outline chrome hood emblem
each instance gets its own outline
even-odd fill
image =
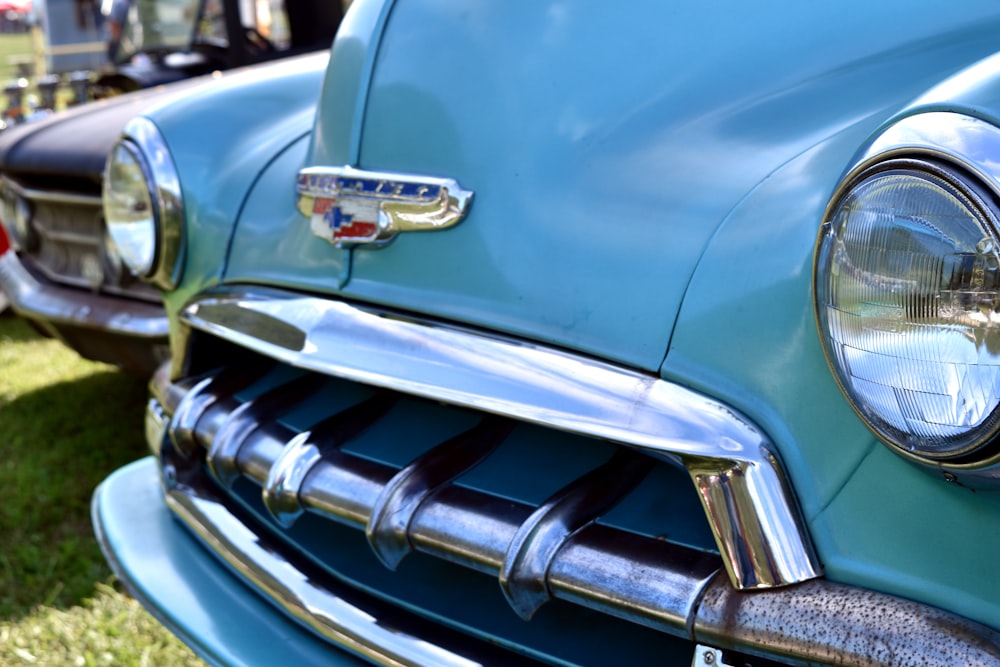
[[[346,167],[311,167],[299,171],[297,184],[299,212],[309,218],[312,232],[339,247],[360,245],[385,244],[401,232],[438,230],[450,227],[461,221],[469,207],[473,193],[462,189],[455,180],[361,170]]]

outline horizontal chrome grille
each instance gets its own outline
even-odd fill
[[[305,373],[243,403],[231,392],[261,379],[251,375],[223,375],[200,381],[172,408],[165,462],[174,473],[186,467],[199,476],[203,462],[216,482],[228,490],[241,476],[259,484],[263,504],[279,526],[289,527],[306,511],[365,532],[375,557],[392,570],[414,549],[497,577],[512,607],[526,619],[551,598],[558,598],[683,636],[692,608],[706,583],[722,566],[718,555],[598,524],[597,519],[639,484],[655,460],[623,448],[606,462],[553,494],[548,501],[536,507],[452,483],[489,455],[513,431],[514,421],[485,414],[469,427],[428,450],[402,469],[344,451],[341,446],[388,415],[397,400],[411,400],[380,390],[307,430],[297,431],[281,423],[282,414],[323,387],[324,377]],[[625,581],[614,575],[626,562],[635,574]]]
[[[802,553],[811,554],[777,463],[755,428],[723,406],[660,381],[555,351],[272,290],[205,295],[182,312],[184,356],[153,379],[147,434],[160,459],[167,503],[209,548],[284,611],[328,639],[383,664],[494,664],[503,657],[476,658],[404,629],[384,632],[394,624],[340,599],[346,581],[367,590],[386,588],[385,599],[442,623],[447,617],[431,607],[438,596],[455,594],[485,572],[501,585],[459,611],[460,617],[505,596],[514,611],[533,620],[517,627],[546,627],[552,608],[602,614],[594,626],[654,635],[642,655],[673,655],[691,650],[690,640],[793,664],[934,665],[999,663],[1000,638],[987,628],[921,604],[818,579],[756,592],[737,591],[731,583],[774,583],[743,574],[786,572]],[[478,628],[470,619],[451,619],[452,628],[486,640],[479,648],[505,646],[532,657],[565,663],[594,663],[574,623],[551,652]],[[642,514],[644,504],[669,534],[677,516],[706,515],[723,555],[616,518]],[[384,574],[376,574],[380,560],[406,582],[429,561],[448,573],[444,589],[432,585],[420,602],[394,599]],[[563,436],[572,442],[538,477],[555,481],[548,493],[510,494],[494,483],[539,470],[544,452]],[[691,480],[703,510],[672,512],[643,493],[691,498]],[[505,479],[477,473],[510,454],[513,442],[522,447]],[[404,417],[413,406],[418,414],[442,410],[454,418],[442,430],[435,415],[413,430]],[[220,363],[230,371],[195,374]],[[525,429],[539,431],[543,437],[524,440]],[[403,453],[379,450],[387,441]],[[715,572],[725,563],[730,578]]]
[[[160,302],[159,294],[147,285],[134,279],[105,253],[101,196],[95,194],[28,188],[8,177],[3,179],[2,186],[5,198],[20,197],[30,204],[32,239],[27,248],[22,249],[21,257],[33,271],[56,284],[102,291],[111,294],[128,296],[156,303]]]
[[[203,295],[180,314],[183,325],[247,347],[267,357],[325,375],[394,390],[484,412],[503,415],[582,436],[615,442],[683,467],[688,472],[711,525],[726,569],[736,587],[742,589],[769,588],[809,580],[821,573],[798,510],[769,442],[749,421],[723,405],[659,379],[557,351],[445,327],[432,326],[353,307],[349,304],[258,288],[251,292],[231,291]]]

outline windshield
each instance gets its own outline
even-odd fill
[[[118,60],[127,59],[140,52],[150,52],[166,50],[181,51],[189,49],[194,31],[195,23],[199,15],[200,0],[132,0],[115,0],[116,3],[127,3],[127,11],[123,11],[124,18],[121,30],[121,38],[118,50]],[[210,0],[208,4],[219,4],[219,13],[221,16],[221,4]]]
[[[114,22],[117,10],[121,36],[114,57],[116,62],[124,62],[141,53],[190,51],[194,44],[205,44],[224,49],[229,46],[223,0],[105,0],[113,4],[108,14],[109,22]],[[241,24],[247,32],[248,38],[262,40],[268,49],[283,50],[289,47],[290,36],[282,0],[240,0],[238,7]]]

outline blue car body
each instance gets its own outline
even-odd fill
[[[1000,10],[985,1],[947,12],[934,3],[862,3],[707,6],[701,3],[435,2],[356,0],[339,30],[319,100],[296,93],[308,86],[287,67],[264,79],[227,78],[219,88],[147,111],[175,162],[185,206],[182,276],[165,294],[174,363],[153,382],[159,407],[148,423],[166,493],[184,483],[162,452],[180,439],[182,395],[221,358],[224,370],[250,362],[215,340],[326,377],[379,386],[453,406],[531,422],[545,432],[512,445],[508,464],[471,468],[454,482],[535,507],[597,460],[606,441],[636,444],[581,407],[568,422],[534,407],[590,389],[571,372],[552,379],[543,398],[497,399],[502,368],[464,359],[458,347],[471,337],[490,350],[541,349],[540,374],[584,362],[631,388],[616,414],[624,425],[637,424],[661,387],[681,388],[684,399],[700,396],[763,435],[791,502],[784,510],[801,531],[801,563],[792,577],[759,582],[748,606],[780,595],[754,622],[735,615],[699,633],[699,614],[663,630],[624,601],[606,616],[593,600],[584,619],[560,611],[532,616],[537,608],[513,591],[518,572],[511,546],[503,565],[466,564],[471,571],[500,569],[501,585],[488,603],[462,595],[467,576],[429,564],[423,584],[442,598],[430,605],[402,561],[380,590],[386,548],[370,507],[359,520],[377,555],[351,545],[339,558],[370,559],[358,572],[317,555],[303,529],[287,534],[287,545],[330,577],[455,638],[468,660],[500,664],[516,659],[559,664],[607,664],[624,646],[603,644],[601,632],[640,634],[627,656],[687,665],[698,650],[751,664],[902,664],[905,652],[935,665],[920,639],[888,639],[880,632],[943,614],[929,645],[946,637],[956,664],[990,664],[1000,657],[1000,590],[993,557],[1000,545],[1000,493],[909,462],[881,443],[838,388],[817,333],[813,284],[818,232],[845,173],[883,133],[905,119],[946,112],[1000,127]],[[153,483],[158,465],[149,459],[115,474],[95,494],[95,523],[109,558],[147,604],[212,663],[271,662],[260,649],[294,644],[306,660],[436,663],[435,654],[394,654],[339,630],[323,639],[257,597],[283,598],[251,576],[251,587],[222,578],[228,596],[203,595],[202,570],[245,568],[231,559],[220,565],[170,515]],[[297,205],[296,178],[302,168],[344,165],[391,180],[393,174],[448,178],[474,194],[462,220],[449,229],[400,234],[381,247],[334,245],[316,237]],[[741,568],[717,542],[685,474],[670,509],[649,498],[617,505],[597,524],[629,524],[614,512],[664,518],[663,534],[711,561],[727,583]],[[794,606],[827,583],[841,593],[810,598],[820,626],[879,595],[910,611],[834,631],[745,640],[733,626],[789,622],[776,609]],[[340,338],[311,338],[311,328],[342,306],[403,322],[461,333],[455,339],[359,324]],[[407,430],[398,425],[361,456],[403,471],[423,453],[395,442]],[[709,496],[682,436],[657,452],[657,462],[681,463],[702,496]],[[351,333],[366,338],[335,364],[314,341],[350,340]],[[254,508],[230,480],[239,505],[280,534],[283,514]],[[552,555],[538,596],[560,598],[551,578],[570,566]],[[308,422],[324,409],[303,398],[290,422]],[[364,356],[385,335],[394,343],[384,362]],[[435,551],[404,527],[402,551]],[[238,630],[211,621],[231,612],[254,620]],[[278,306],[297,298],[303,303],[293,326]],[[710,605],[714,589],[698,589],[690,605]],[[265,470],[258,481],[275,496],[281,485]],[[614,571],[625,581],[641,566],[637,560]],[[233,453],[234,468],[248,476],[253,466]],[[144,520],[126,500],[141,491]],[[214,404],[257,390],[212,394]],[[565,524],[571,537],[597,520]],[[448,363],[460,364],[467,377],[453,381]],[[591,444],[551,444],[565,435]]]

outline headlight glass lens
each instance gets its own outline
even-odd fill
[[[156,213],[150,187],[142,159],[137,150],[127,141],[121,141],[113,149],[107,165],[103,195],[104,212],[107,229],[117,248],[122,260],[131,272],[140,277],[149,276],[154,267],[157,236]]]
[[[1000,397],[1000,253],[992,202],[973,179],[934,163],[897,160],[872,168],[857,177],[832,208],[817,254],[816,281],[817,310],[826,353],[837,378],[856,410],[882,439],[910,454],[935,460],[962,457],[980,446],[997,431]]]

